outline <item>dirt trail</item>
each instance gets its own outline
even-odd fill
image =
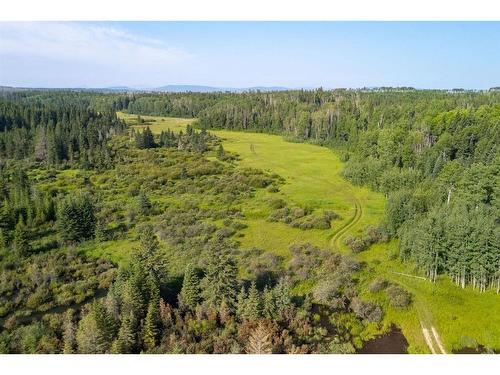
[[[393,271],[388,271],[391,273],[403,276],[405,276],[422,280],[429,280],[424,277],[418,276],[413,275],[399,272]]]
[[[436,330],[434,326],[432,326],[431,329],[435,340],[442,354],[446,354],[444,347],[439,335]]]
[[[330,241],[333,248],[338,251],[340,250],[340,242],[346,232],[360,221],[363,213],[362,207],[358,199],[354,197],[355,212],[352,218],[342,227],[334,233]]]
[[[422,322],[420,322],[422,327],[422,332],[426,342],[432,354],[437,354],[434,347],[431,336],[430,335],[429,330],[423,326]]]
[[[429,319],[429,311],[422,311],[422,307],[420,304],[419,315],[420,324],[421,326],[423,335],[425,339],[426,343],[430,350],[432,354],[447,354],[443,344],[439,335],[435,327],[430,323],[431,319]],[[427,320],[423,318],[422,315],[427,316]]]
[[[430,326],[430,330],[424,326],[423,322],[421,321],[422,332],[424,336],[426,342],[432,354],[447,354],[445,350],[439,335],[436,330],[434,326]]]

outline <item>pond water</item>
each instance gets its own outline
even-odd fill
[[[407,354],[409,345],[405,337],[401,331],[396,325],[391,325],[391,330],[387,333],[374,338],[364,343],[363,347],[356,352],[362,354]]]

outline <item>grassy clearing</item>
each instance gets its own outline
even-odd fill
[[[148,125],[153,133],[159,133],[163,130],[169,129],[175,132],[179,132],[180,130],[184,130],[187,125],[192,123],[196,120],[192,119],[176,118],[163,117],[159,117],[142,115],[140,117],[144,120],[144,124],[138,124],[137,120],[138,116],[136,115],[121,113],[119,113],[119,116],[135,129],[142,129]]]
[[[108,241],[101,243],[97,244],[92,241],[85,245],[81,250],[88,256],[99,258],[109,259],[114,263],[120,266],[127,266],[130,258],[130,255],[133,249],[138,247],[139,245],[137,241],[127,239],[122,240],[118,240]]]
[[[257,247],[274,252],[285,257],[289,256],[289,244],[306,241],[325,248],[338,248],[343,252],[349,252],[342,240],[347,234],[355,235],[361,232],[365,226],[378,223],[383,218],[385,202],[383,195],[352,185],[340,176],[343,166],[336,154],[327,148],[312,145],[286,142],[279,136],[241,132],[215,131],[216,135],[224,139],[224,149],[241,155],[240,166],[263,169],[278,174],[287,180],[279,193],[262,192],[242,207],[247,219],[248,228],[243,231],[244,235],[240,240],[243,247]],[[403,263],[397,260],[397,242],[393,241],[388,244],[377,244],[356,256],[367,264],[360,278],[364,298],[378,300],[384,307],[385,315],[383,323],[385,329],[393,322],[400,326],[410,344],[410,352],[429,353],[422,333],[420,321],[436,327],[447,351],[478,343],[491,348],[500,349],[500,313],[500,297],[491,292],[481,294],[470,289],[462,290],[450,282],[448,278],[442,276],[436,284],[392,273],[397,272],[417,274],[411,263]],[[294,204],[315,209],[330,209],[341,215],[341,219],[334,221],[331,230],[300,230],[281,223],[271,223],[266,220],[269,210],[266,200],[273,196],[280,197]],[[373,294],[366,291],[369,284],[375,277],[382,277],[402,285],[413,294],[414,303],[407,309],[399,310],[390,307],[384,292]],[[141,116],[148,122],[152,131],[158,133],[168,128],[177,132],[195,120]],[[138,116],[119,114],[133,125]],[[340,236],[334,236],[342,227],[349,226]],[[361,208],[356,218],[356,202]],[[379,330],[374,328],[373,335]]]

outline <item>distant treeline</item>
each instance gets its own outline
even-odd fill
[[[105,97],[87,93],[63,92],[7,92],[0,95],[0,157],[8,159],[17,159],[32,158],[36,161],[54,165],[66,163],[72,164],[77,163],[84,168],[108,166],[112,158],[106,145],[108,139],[125,128],[125,124],[117,118],[112,103]]]
[[[483,291],[488,287],[500,288],[499,172],[500,166],[499,146],[500,142],[500,93],[493,90],[486,92],[389,89],[379,90],[325,90],[312,91],[290,91],[263,93],[167,94],[146,94],[120,97],[115,103],[116,109],[127,109],[130,113],[188,117],[198,117],[201,128],[214,129],[230,129],[281,134],[292,140],[312,142],[337,148],[346,163],[344,176],[357,184],[363,184],[388,195],[386,232],[401,239],[401,258],[412,258],[431,280],[435,280],[438,274],[447,273],[462,287],[469,283]]]

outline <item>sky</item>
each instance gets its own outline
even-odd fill
[[[500,22],[62,22],[0,22],[0,85],[23,87],[106,87],[123,86],[146,88],[182,84],[240,88],[260,86],[279,86],[293,88],[326,88],[349,87],[409,86],[417,88],[442,88],[485,89],[500,85]]]

